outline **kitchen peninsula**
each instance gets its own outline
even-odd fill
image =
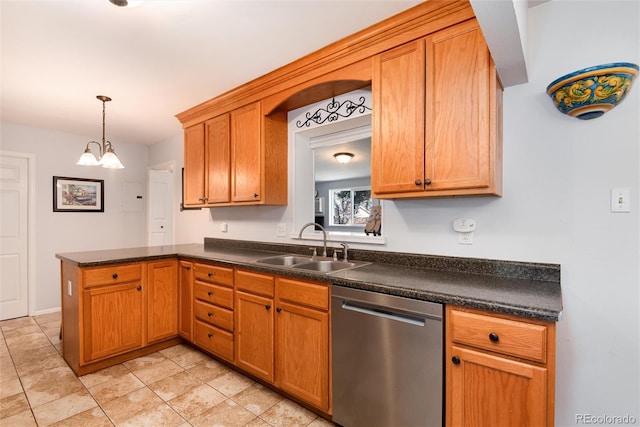
[[[555,358],[555,324],[562,312],[559,265],[447,257],[350,249],[350,259],[363,261],[361,266],[328,274],[259,263],[260,259],[285,254],[309,255],[308,246],[205,238],[205,243],[60,254],[63,332],[63,355],[74,371],[81,375],[184,341],[296,399],[326,416],[331,416],[330,368],[330,288],[332,284],[408,298],[440,303],[445,305],[447,420],[460,415],[455,400],[472,396],[475,391],[451,383],[462,380],[458,373],[481,365],[502,375],[513,375],[519,383],[523,411],[542,414],[553,422],[553,401]],[[320,347],[307,354],[302,346],[298,350],[308,363],[309,377],[279,362],[279,342],[285,340],[284,333],[312,335]],[[245,348],[253,348],[254,344],[243,339],[242,328],[249,328],[251,337],[258,333],[243,313],[258,306],[267,317],[267,333],[278,335],[261,339],[260,349],[269,348],[265,359],[247,359]],[[277,309],[287,310],[287,306],[311,322],[300,332],[293,323],[281,329],[271,304]],[[465,395],[448,395],[454,388]],[[531,376],[523,373],[523,369],[533,372]]]

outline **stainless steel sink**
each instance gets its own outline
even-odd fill
[[[369,264],[364,262],[350,262],[330,260],[315,260],[310,262],[298,264],[293,266],[293,268],[297,269],[315,271],[323,273],[328,273],[354,268],[362,265]]]
[[[294,255],[281,255],[260,259],[258,259],[257,262],[271,265],[291,267],[297,264],[306,263],[313,261],[311,257],[298,256]]]
[[[344,261],[334,260],[330,258],[318,257],[313,258],[309,257],[288,254],[269,257],[256,260],[257,263],[267,264],[275,266],[279,266],[303,270],[312,271],[323,273],[328,273],[350,269],[370,264],[369,262],[359,261]]]

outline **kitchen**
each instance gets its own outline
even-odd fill
[[[558,76],[585,66],[622,60],[637,63],[637,4],[630,2],[615,3],[629,19],[612,28],[575,33],[564,26],[564,17],[572,15],[576,4],[550,1],[529,9],[530,82],[506,88],[504,95],[504,197],[386,201],[384,209],[385,250],[403,252],[561,264],[564,316],[557,326],[556,425],[576,425],[578,414],[638,415],[638,268],[638,215],[637,211],[638,163],[638,92],[636,88],[622,105],[598,119],[584,122],[559,115],[544,92],[547,84]],[[106,210],[98,219],[89,214],[57,215],[49,210],[50,203],[40,203],[35,214],[37,280],[34,313],[54,310],[59,306],[58,267],[54,253],[96,249],[142,246],[146,244],[146,217],[141,213],[120,212],[122,182],[146,182],[145,167],[175,160],[178,168],[182,157],[182,134],[177,127],[175,138],[147,147],[113,141],[127,169],[98,175],[106,180]],[[281,242],[275,231],[277,223],[293,223],[289,209],[277,207],[227,207],[174,213],[176,243],[201,242],[204,237]],[[2,150],[36,153],[36,199],[50,200],[51,175],[87,176],[87,172],[67,160],[75,162],[81,141],[87,139],[56,131],[3,122]],[[473,246],[459,245],[451,224],[454,218],[473,217],[478,225]],[[632,213],[614,214],[609,211],[610,190],[614,187],[632,187]],[[580,5],[580,13],[597,18],[599,2]],[[606,372],[593,371],[593,366],[612,365]],[[180,200],[179,184],[175,186],[175,200]],[[220,231],[219,224],[228,223],[228,232]],[[59,151],[48,154],[53,143]],[[593,52],[593,46],[601,46],[602,52]],[[603,396],[602,390],[616,390]]]

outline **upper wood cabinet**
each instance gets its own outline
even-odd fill
[[[186,206],[201,206],[206,207],[245,204],[259,204],[284,205],[287,201],[287,154],[286,115],[282,113],[275,113],[268,116],[261,115],[261,102],[255,102],[185,129],[185,149],[184,202]]]
[[[501,139],[502,89],[497,79],[495,67],[477,22],[473,19],[374,56],[373,77],[372,190],[376,198],[396,198],[463,195],[500,195],[502,188]]]

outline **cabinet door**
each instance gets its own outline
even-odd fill
[[[204,204],[205,190],[205,145],[204,124],[199,124],[185,129],[184,134],[184,174],[183,181],[184,203],[186,206],[200,205]]]
[[[329,389],[329,316],[326,312],[284,302],[278,302],[277,306],[276,321],[277,326],[276,337],[276,383],[281,389],[286,391],[324,411],[328,411],[330,402]]]
[[[490,160],[491,143],[490,134],[490,101],[493,97],[490,88],[494,78],[490,72],[491,57],[479,27],[474,21],[440,31],[427,38],[426,85],[426,132],[425,177],[431,181],[429,190],[440,190],[485,187],[489,186],[491,169]]]
[[[149,343],[178,335],[178,273],[176,260],[167,261],[151,262],[148,265],[148,309],[147,313],[148,319],[148,339]]]
[[[372,90],[373,98],[373,114],[371,183],[372,191],[376,194],[423,191],[424,169],[425,63],[424,40],[419,40],[377,55],[374,59]]]
[[[232,186],[232,202],[248,202],[261,200],[261,185],[263,173],[261,130],[261,114],[260,101],[231,112],[231,142]]]
[[[193,317],[193,263],[185,261],[180,261],[179,265],[178,294],[178,331],[179,335],[188,341],[192,341]]]
[[[205,123],[207,179],[206,191],[207,203],[225,203],[230,201],[230,140],[229,113],[212,119]]]
[[[83,313],[84,355],[81,359],[86,362],[104,358],[142,347],[143,343],[143,327],[146,323],[143,314],[144,293],[141,281],[136,281],[118,285],[98,287],[83,291]]]
[[[274,382],[274,332],[273,299],[242,292],[236,292],[235,324],[236,362],[237,366],[267,381]]]
[[[455,346],[451,347],[451,358],[447,362],[448,379],[446,388],[448,405],[446,418],[448,427],[461,426],[471,427],[478,426],[492,427],[497,426],[541,427],[547,425],[546,409],[547,395],[547,369],[501,357]]]

